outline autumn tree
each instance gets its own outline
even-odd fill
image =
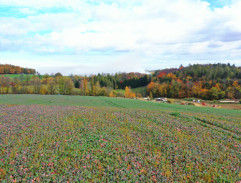
[[[39,78],[36,76],[34,76],[33,78],[32,76],[31,83],[33,86],[33,91],[35,94],[39,94],[40,92],[41,86],[41,82],[40,78]]]
[[[84,94],[85,96],[89,94],[88,85],[88,81],[86,76],[83,81]]]
[[[56,82],[55,78],[51,77],[48,77],[47,80],[47,87],[48,93],[52,95],[58,93],[56,92],[57,90],[56,86]]]
[[[126,86],[125,89],[125,98],[129,98],[130,94],[130,90],[129,87]]]
[[[96,89],[94,80],[94,76],[92,76],[91,79],[91,95],[94,96],[96,95]]]
[[[72,93],[74,86],[74,84],[71,78],[63,76],[64,77],[61,77],[58,83],[59,90],[60,94],[66,95],[70,95]]]

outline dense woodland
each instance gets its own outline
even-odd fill
[[[17,66],[6,64],[0,64],[0,74],[36,74],[36,70],[34,69],[25,68]]]
[[[233,98],[240,99],[241,97],[241,68],[234,65],[226,64],[218,64],[200,65],[191,65],[187,67],[180,66],[180,68],[172,72],[164,71],[156,71],[153,76],[152,81],[148,86],[148,93],[154,97],[162,96],[176,98],[185,98],[194,97],[204,99],[208,99],[213,100],[226,98],[235,99]]]
[[[23,75],[19,75],[19,77],[10,78],[3,75],[0,78],[0,93],[29,94],[51,94],[78,95],[99,96],[122,97],[135,98],[136,96],[141,97],[141,93],[133,93],[131,89],[147,86],[146,94],[142,95],[143,97],[148,95],[152,98],[158,97],[179,98],[188,98],[192,97],[204,99],[214,100],[227,98],[232,99],[241,99],[241,68],[234,65],[226,64],[220,64],[198,65],[181,66],[178,68],[167,69],[155,71],[151,74],[131,73],[101,74],[89,76],[72,75],[63,77],[61,73],[50,75],[37,75],[35,69],[28,69],[10,65],[0,65],[0,68],[3,68],[5,74],[13,74],[13,71],[9,72],[9,68],[13,69],[15,73],[26,73]],[[119,92],[120,89],[125,89],[125,92]],[[28,74],[36,74],[33,76]]]

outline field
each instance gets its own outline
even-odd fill
[[[0,74],[0,78],[2,76],[13,78],[18,78],[24,76],[24,77],[29,76],[31,77],[35,75],[32,74]]]
[[[0,95],[0,181],[5,182],[107,182],[237,182],[241,180],[241,114],[239,110],[207,108],[166,104],[128,99],[99,97],[60,96],[26,95]]]

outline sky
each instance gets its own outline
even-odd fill
[[[190,64],[229,63],[241,66],[241,0],[117,0],[40,0],[36,1],[30,0],[0,0],[0,64],[10,64],[37,69],[41,74],[61,72],[66,75],[73,74],[87,75],[101,73],[130,72],[142,72],[173,67],[179,67],[182,63],[185,67]]]

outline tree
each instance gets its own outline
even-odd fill
[[[60,94],[67,95],[73,94],[72,93],[74,87],[74,84],[71,78],[67,77],[63,77],[65,76],[61,77],[58,83],[59,89]]]
[[[36,94],[39,94],[40,93],[41,85],[41,79],[40,81],[39,77],[35,76],[33,78],[32,76],[31,85],[32,83],[34,90],[33,88],[33,92]]]
[[[55,74],[55,77],[62,77],[63,75],[62,74],[58,72],[58,73]]]
[[[151,91],[149,94],[150,99],[153,99],[153,95]]]
[[[164,72],[160,72],[158,76],[158,78],[162,78],[166,76],[167,74]]]
[[[96,91],[94,79],[94,76],[92,76],[91,79],[91,95],[94,96],[96,95]]]
[[[11,79],[8,77],[2,76],[1,78],[0,76],[0,81],[1,93],[9,93]]]
[[[167,92],[168,84],[164,83],[162,84],[160,84],[158,90],[159,96],[164,97],[168,96],[167,95]]]
[[[88,82],[86,76],[83,81],[84,93],[85,96],[88,95],[89,91],[88,90]]]
[[[116,96],[112,90],[109,94],[109,97],[115,97]]]
[[[125,90],[125,98],[129,98],[130,94],[130,90],[126,85]]]
[[[47,80],[47,87],[48,93],[52,95],[56,94],[56,89],[57,91],[56,84],[56,80],[52,77],[48,77]]]
[[[48,87],[45,85],[41,85],[40,91],[41,92],[39,93],[44,95],[48,94]]]

